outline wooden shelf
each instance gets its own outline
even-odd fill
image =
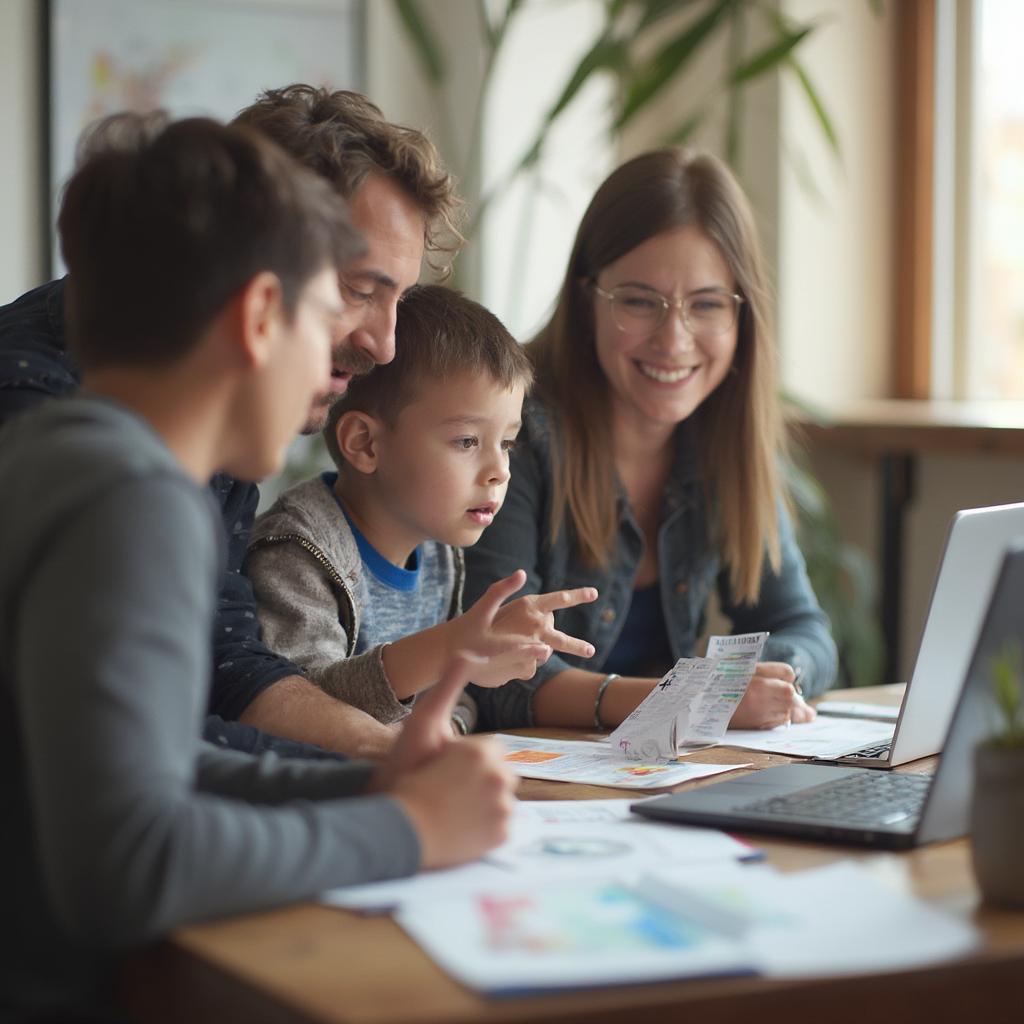
[[[814,445],[822,444],[870,456],[890,454],[998,454],[1016,456],[1024,455],[1024,402],[981,401],[891,400],[882,399],[853,402],[828,410],[790,407],[790,419],[801,435]]]

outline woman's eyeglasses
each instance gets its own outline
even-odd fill
[[[619,330],[628,334],[654,333],[664,323],[670,309],[678,309],[687,330],[694,334],[717,335],[729,331],[736,323],[739,307],[744,300],[740,295],[717,289],[701,290],[678,299],[669,300],[653,289],[638,285],[619,285],[606,292],[594,282],[592,286],[596,294],[608,302],[613,321]]]

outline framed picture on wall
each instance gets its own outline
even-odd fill
[[[73,169],[76,142],[83,128],[94,120],[120,110],[145,111],[162,108],[177,116],[206,115],[228,120],[265,89],[301,82],[341,89],[364,88],[364,0],[47,0],[45,14],[46,80],[48,131],[50,261],[55,274],[63,273],[53,229],[60,189]]]

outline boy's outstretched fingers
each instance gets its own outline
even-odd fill
[[[597,589],[592,587],[579,587],[581,588],[565,589],[536,595],[535,599],[538,609],[543,612],[549,613],[586,603],[590,603],[597,599],[598,593]]]
[[[554,612],[594,601],[598,596],[597,588],[590,587],[582,587],[551,592],[538,595],[533,599],[537,610],[542,613],[553,617]],[[595,652],[593,645],[554,628],[552,624],[540,637],[554,650],[584,658],[591,658]]]
[[[527,580],[526,571],[519,569],[509,576],[490,585],[474,604],[473,610],[481,613],[485,625],[489,626],[506,600],[521,589]]]

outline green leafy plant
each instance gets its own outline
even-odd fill
[[[495,197],[503,193],[517,177],[538,167],[553,129],[592,78],[611,75],[615,84],[610,130],[615,138],[689,70],[708,47],[724,42],[724,60],[716,81],[694,99],[666,128],[658,142],[662,145],[683,144],[725,104],[723,154],[735,168],[741,161],[741,127],[744,94],[751,84],[775,72],[791,76],[805,97],[829,147],[839,157],[839,139],[825,105],[797,52],[821,26],[823,21],[793,22],[764,0],[602,0],[603,16],[595,37],[545,109],[531,143],[485,195],[479,194],[481,130],[486,97],[507,31],[527,5],[521,0],[508,0],[502,5],[479,0],[468,6],[480,24],[483,55],[482,71],[468,149],[461,160],[454,151],[452,125],[441,125],[447,159],[456,165],[465,190],[475,204],[468,234],[472,237]],[[450,57],[426,14],[423,0],[392,0],[428,85],[440,97],[450,76]],[[880,0],[869,0],[873,9],[880,10]],[[437,103],[443,116],[445,103]]]
[[[988,743],[993,747],[1011,749],[1024,749],[1024,654],[1018,641],[1008,641],[999,652],[990,659],[990,672],[993,695],[998,714],[999,721]]]
[[[877,684],[880,680],[884,651],[882,630],[876,613],[877,577],[874,565],[865,551],[843,539],[826,494],[820,484],[808,470],[795,461],[789,461],[785,467],[786,484],[794,507],[798,542],[806,562],[810,582],[823,609],[829,617],[839,656],[838,686],[847,687]]]

